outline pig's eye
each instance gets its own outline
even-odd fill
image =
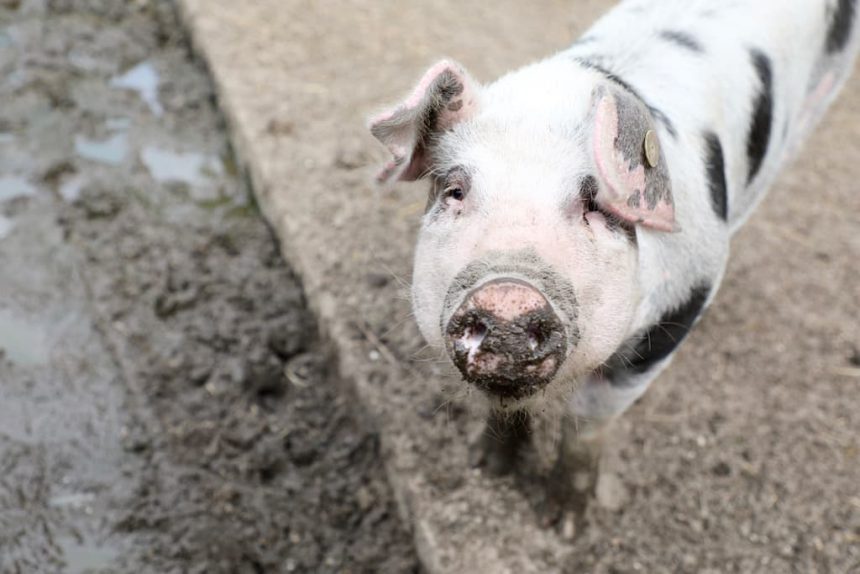
[[[442,194],[443,200],[448,206],[456,202],[462,202],[465,198],[465,192],[461,187],[457,186],[450,186],[445,189]]]
[[[471,185],[471,179],[468,173],[464,168],[458,166],[449,170],[443,179],[439,180],[439,187],[443,190],[439,193],[440,203],[443,208],[453,208],[453,212],[457,215],[461,213]]]

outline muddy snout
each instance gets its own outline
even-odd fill
[[[498,279],[485,284],[469,294],[450,319],[445,334],[448,352],[465,379],[488,393],[502,397],[522,398],[540,389],[552,379],[565,357],[566,339],[564,325],[540,291],[528,283],[515,279]]]

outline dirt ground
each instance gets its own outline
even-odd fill
[[[0,573],[82,572],[410,572],[418,569],[410,537],[400,522],[379,458],[379,442],[330,368],[330,355],[319,342],[299,284],[281,258],[234,163],[207,73],[191,56],[172,3],[166,0],[1,0],[0,5],[0,483]]]

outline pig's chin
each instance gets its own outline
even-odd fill
[[[475,398],[489,410],[501,413],[523,412],[538,418],[557,417],[568,411],[572,398],[580,386],[599,368],[600,362],[585,361],[572,349],[568,354],[568,358],[549,381],[539,386],[531,385],[523,385],[518,392],[508,392],[512,385],[506,384],[500,388],[482,388],[465,380],[460,381],[462,385],[467,386],[471,391],[470,396]]]
[[[482,390],[478,393],[489,410],[499,412],[526,412],[533,416],[541,416],[559,412],[565,409],[572,392],[576,386],[575,380],[565,379],[557,376],[540,387],[528,386],[521,387],[521,392],[510,393],[508,386],[498,389],[492,389]]]
[[[577,386],[579,380],[586,378],[573,376],[565,361],[557,371],[553,368],[553,375],[547,379],[518,381],[508,379],[496,380],[489,378],[474,383],[461,376],[461,384],[470,390],[470,396],[483,404],[492,411],[505,412],[523,411],[536,416],[549,413],[556,413],[565,408]]]

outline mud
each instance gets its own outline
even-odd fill
[[[399,520],[382,468],[377,438],[329,367],[332,359],[319,340],[297,279],[282,260],[233,161],[209,80],[200,63],[193,61],[171,1],[23,0],[0,2],[0,332],[0,572],[408,572],[418,569],[410,537]]]

